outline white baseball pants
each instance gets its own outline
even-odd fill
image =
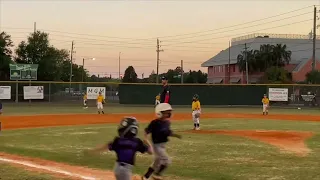
[[[267,104],[263,104],[263,112],[268,112],[268,105]]]
[[[97,105],[98,110],[99,109],[103,109],[103,105],[102,102],[98,102]]]
[[[200,118],[196,118],[195,115],[198,113],[202,114],[201,113],[201,111],[199,110],[195,110],[192,112],[192,116],[194,123],[199,124]]]

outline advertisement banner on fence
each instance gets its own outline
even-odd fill
[[[268,96],[270,101],[288,101],[288,89],[286,88],[269,88],[269,96]]]
[[[99,94],[100,91],[105,100],[106,88],[104,87],[87,87],[87,98],[90,99],[97,99],[97,97]]]
[[[24,86],[23,89],[24,95],[24,99],[28,100],[29,99],[44,99],[44,87],[42,86]]]
[[[11,99],[11,86],[0,86],[0,99]]]

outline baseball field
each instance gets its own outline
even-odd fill
[[[320,179],[319,163],[320,155],[320,110],[302,109],[285,109],[271,108],[269,116],[263,116],[260,108],[202,108],[201,131],[192,131],[193,125],[190,108],[175,108],[171,128],[182,135],[182,140],[171,138],[167,150],[173,162],[165,174],[166,180],[302,180],[315,180]],[[116,130],[118,123],[123,116],[134,116],[140,121],[140,138],[143,134],[143,129],[154,116],[152,107],[106,106],[106,114],[98,115],[95,108],[83,109],[77,106],[56,106],[44,104],[28,106],[12,106],[8,105],[4,107],[4,114],[0,116],[3,128],[0,134],[0,180],[30,179],[35,180],[70,179],[82,179],[91,180],[95,179],[114,180],[112,170],[116,155],[112,152],[107,152],[100,155],[84,155],[83,151],[112,140],[116,134]],[[143,174],[152,162],[152,155],[138,154],[134,171],[136,175],[133,179],[140,180],[139,175]]]

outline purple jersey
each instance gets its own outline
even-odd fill
[[[172,135],[172,132],[170,128],[170,121],[168,120],[160,120],[156,119],[152,121],[151,122],[145,130],[146,133],[149,134],[151,133],[153,143],[156,144],[168,142],[168,137]]]
[[[113,141],[108,144],[108,147],[110,151],[115,151],[117,155],[117,162],[120,162],[129,164],[134,165],[136,152],[139,152],[144,153],[148,151],[148,146],[142,142],[142,140],[138,138],[132,138],[116,137]]]

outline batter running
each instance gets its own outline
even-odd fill
[[[172,108],[170,104],[166,103],[162,103],[158,105],[157,105],[155,109],[155,113],[158,118],[152,121],[151,122],[145,130],[145,138],[147,142],[148,136],[150,133],[152,136],[153,147],[154,153],[154,161],[152,165],[151,165],[146,173],[142,178],[142,180],[148,180],[151,175],[153,174],[153,178],[156,180],[161,180],[163,171],[167,168],[170,163],[169,157],[168,156],[166,152],[166,143],[168,142],[168,138],[169,136],[174,137],[181,138],[181,136],[177,134],[173,133],[173,132],[170,128],[170,119],[172,112]]]

